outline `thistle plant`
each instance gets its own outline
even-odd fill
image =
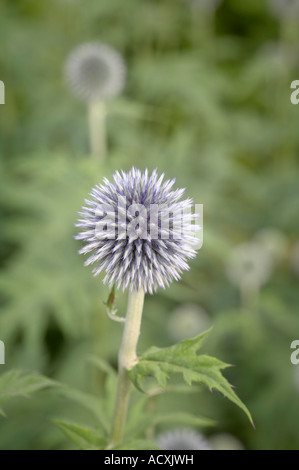
[[[195,257],[196,251],[191,247],[199,241],[194,236],[194,231],[198,228],[191,223],[189,211],[193,204],[191,199],[179,201],[185,190],[181,189],[175,191],[171,190],[175,180],[163,182],[164,174],[159,179],[156,170],[149,176],[147,170],[143,173],[133,167],[129,173],[115,172],[112,184],[104,177],[104,184],[96,186],[91,193],[91,199],[85,202],[87,206],[79,214],[81,218],[77,226],[84,230],[76,237],[85,241],[86,245],[81,249],[80,253],[92,253],[84,265],[95,264],[94,275],[98,275],[101,271],[105,271],[104,283],[108,283],[111,289],[115,283],[118,289],[153,293],[159,286],[164,288],[174,280],[179,280],[181,272],[188,269],[187,259]],[[178,229],[183,229],[183,236],[179,236]],[[137,211],[139,220],[134,222]]]
[[[94,158],[101,161],[105,160],[106,148],[106,101],[111,98],[117,96],[122,90],[125,84],[126,72],[125,64],[120,54],[109,45],[98,43],[88,43],[79,46],[70,54],[66,61],[65,68],[65,76],[70,89],[76,97],[86,102],[88,106],[90,142],[91,153]]]
[[[164,174],[159,177],[156,170],[151,173],[133,168],[128,172],[116,172],[113,176],[113,181],[104,178],[103,183],[94,187],[79,214],[78,226],[80,231],[76,238],[85,244],[79,253],[89,255],[85,264],[94,266],[93,271],[95,276],[104,272],[103,282],[109,286],[111,290],[106,307],[111,318],[124,323],[123,336],[119,352],[117,390],[112,421],[104,438],[103,448],[113,449],[122,447],[126,441],[125,432],[132,382],[141,393],[146,393],[145,378],[154,377],[158,383],[158,391],[166,389],[169,376],[175,374],[181,374],[190,387],[193,382],[206,385],[210,389],[217,389],[245,411],[251,421],[250,414],[245,406],[239,399],[220,371],[228,366],[217,359],[204,355],[196,355],[208,332],[182,341],[171,347],[162,349],[153,347],[141,356],[137,354],[137,345],[140,332],[145,294],[154,294],[158,288],[166,288],[171,282],[179,280],[185,270],[189,269],[188,261],[196,256],[195,247],[199,241],[194,234],[200,229],[196,224],[197,214],[192,212],[193,204],[192,199],[182,199],[185,189],[173,189],[175,180],[164,180]],[[125,317],[117,316],[114,303],[116,289],[129,290],[127,313]]]

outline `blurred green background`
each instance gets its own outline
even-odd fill
[[[218,394],[204,391],[190,395],[164,395],[153,406],[171,411],[183,410],[215,419],[218,426],[204,431],[209,439],[220,433],[228,433],[238,438],[246,449],[299,449],[299,373],[290,360],[290,343],[299,337],[298,161],[299,141],[299,108],[290,104],[290,82],[299,78],[299,18],[273,15],[264,0],[223,0],[218,9],[205,9],[200,0],[50,0],[0,0],[0,78],[6,84],[6,104],[0,106],[0,336],[6,347],[6,364],[0,366],[0,373],[16,368],[36,371],[82,390],[102,394],[103,375],[96,373],[86,357],[96,353],[115,367],[122,325],[109,321],[103,306],[109,290],[83,266],[83,258],[76,254],[81,245],[74,238],[77,213],[92,186],[118,169],[127,170],[133,165],[165,172],[168,178],[176,178],[177,187],[187,187],[186,194],[204,205],[204,244],[182,281],[146,299],[139,351],[153,345],[162,347],[214,325],[213,332],[205,346],[205,351],[235,366],[224,373],[252,413],[256,428],[252,429],[240,410]],[[105,164],[100,166],[89,157],[86,106],[74,98],[67,88],[63,75],[64,60],[74,47],[88,41],[99,41],[114,46],[124,57],[129,71],[123,95],[108,102],[107,122],[109,151]],[[66,416],[93,425],[93,415],[50,390],[35,395],[29,400],[21,398],[11,400],[6,407],[7,417],[0,417],[0,449],[63,449],[72,447],[50,420]],[[239,269],[235,248],[244,243],[256,246],[266,255],[252,258],[254,281],[246,278],[241,287],[232,279],[231,270]],[[126,295],[118,294],[117,303],[121,314],[125,308]],[[266,278],[259,282],[259,275],[264,269]]]

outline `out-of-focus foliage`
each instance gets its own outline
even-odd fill
[[[201,306],[213,320],[214,329],[204,351],[235,365],[226,375],[235,386],[238,395],[251,411],[256,427],[254,431],[241,413],[228,402],[203,391],[181,396],[175,393],[153,397],[149,411],[171,414],[178,409],[187,414],[208,416],[219,423],[216,429],[210,428],[206,434],[229,433],[239,438],[246,449],[299,449],[296,367],[290,363],[290,343],[298,337],[299,325],[298,306],[299,302],[298,279],[293,260],[299,232],[298,214],[299,194],[298,178],[299,108],[290,104],[290,82],[299,78],[299,19],[271,16],[265,0],[224,0],[213,15],[200,9],[200,1],[178,0],[88,0],[51,0],[2,0],[0,4],[0,78],[6,85],[6,104],[0,106],[0,340],[5,342],[6,364],[0,366],[2,375],[14,368],[38,371],[85,393],[103,395],[103,384],[107,374],[86,362],[89,354],[104,358],[115,368],[122,327],[106,318],[104,302],[109,294],[98,279],[94,279],[77,254],[80,245],[74,239],[77,213],[92,186],[117,169],[156,167],[187,188],[187,195],[204,205],[204,245],[181,282],[146,298],[143,324],[139,347],[141,352],[150,346],[167,347],[172,344],[173,328],[168,329],[168,318],[177,308],[192,304]],[[109,150],[106,164],[100,168],[88,157],[88,135],[85,105],[75,100],[65,85],[62,73],[65,59],[74,46],[87,41],[100,41],[111,45],[122,53],[128,66],[127,84],[122,96],[108,102],[107,118]],[[50,420],[85,423],[87,429],[97,426],[96,418],[73,400],[52,390],[35,396],[31,401],[15,399],[6,404],[7,419],[0,418],[0,449],[70,448],[61,431]],[[286,245],[281,255],[273,260],[271,279],[256,292],[241,291],[227,278],[227,265],[237,245],[253,241],[260,243],[259,233],[266,228],[274,229],[285,236]],[[171,423],[158,422],[152,430],[152,440],[159,431],[171,428]],[[126,296],[117,294],[118,311],[124,312]]]
[[[28,397],[35,392],[36,392],[52,385],[53,384],[51,380],[36,374],[25,374],[19,370],[12,370],[1,375],[0,382],[0,406],[1,404],[0,413],[1,415],[5,416],[4,411],[2,407],[9,399],[16,397]]]

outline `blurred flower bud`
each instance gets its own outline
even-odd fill
[[[87,102],[103,101],[119,94],[125,85],[126,69],[122,56],[114,49],[107,45],[99,43],[87,43],[80,46],[73,51],[66,60],[65,71],[66,80],[72,92],[80,99]]]
[[[267,283],[272,273],[273,267],[273,262],[267,250],[265,250],[263,246],[255,242],[251,242],[238,245],[233,250],[227,266],[227,274],[231,282],[242,289],[252,290],[256,290]]]

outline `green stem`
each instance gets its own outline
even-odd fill
[[[106,108],[104,102],[91,102],[88,109],[89,119],[90,148],[91,154],[94,159],[101,162],[105,161],[106,153]]]
[[[118,386],[115,408],[111,434],[108,449],[116,448],[122,441],[126,419],[130,396],[131,382],[127,370],[132,368],[137,362],[138,358],[137,359],[136,349],[140,331],[143,307],[144,299],[144,291],[142,290],[138,291],[134,290],[129,295],[127,312],[122,342],[119,354],[119,360],[118,365],[119,369]]]

